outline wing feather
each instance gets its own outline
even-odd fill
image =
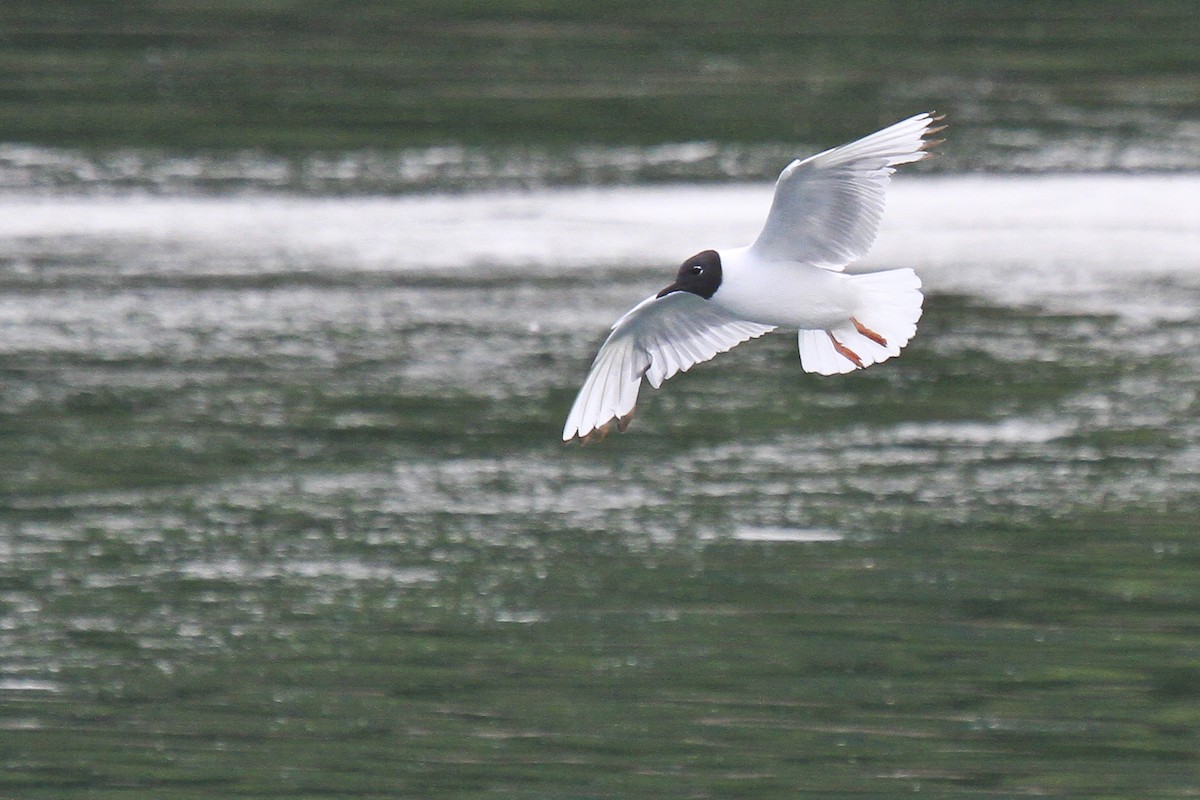
[[[922,160],[929,155],[927,149],[938,142],[923,138],[942,129],[933,125],[942,118],[922,113],[858,140],[791,163],[782,172],[776,184],[772,205],[763,229],[751,249],[764,259],[797,261],[837,271],[866,254],[876,236],[884,209],[885,191],[897,165]]]
[[[618,320],[597,355],[567,418],[563,433],[564,442],[577,437],[585,440],[604,433],[614,419],[622,430],[633,412],[643,377],[656,388],[672,376],[750,339],[771,331],[774,327],[737,319],[726,314],[701,297],[685,292],[674,292],[664,296],[647,298]]]

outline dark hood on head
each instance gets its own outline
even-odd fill
[[[657,296],[662,297],[673,292],[688,292],[709,300],[720,286],[722,279],[722,268],[719,254],[713,250],[705,250],[685,260],[679,269],[674,282],[662,290]]]

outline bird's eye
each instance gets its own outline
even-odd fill
[[[699,265],[692,265],[689,270],[690,274],[695,275],[700,275],[703,271],[703,267]]]

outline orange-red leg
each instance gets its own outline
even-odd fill
[[[854,363],[856,367],[863,369],[864,365],[860,357],[853,351],[846,347],[835,338],[831,332],[826,332],[830,339],[836,352]]]
[[[872,330],[866,327],[856,319],[852,317],[851,320],[858,332],[867,338],[882,346],[887,347],[888,343],[884,337]]]

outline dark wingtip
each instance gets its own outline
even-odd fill
[[[948,124],[936,125],[936,124],[926,128],[922,135],[924,137],[936,134],[948,128]],[[931,123],[938,123],[944,121],[947,116],[932,111],[927,113]],[[922,147],[926,149],[934,147],[944,142],[944,139],[928,139],[923,142]]]
[[[610,430],[611,422],[607,422],[600,426],[594,428],[585,435],[579,437],[581,445],[588,445],[601,442],[606,438]]]
[[[608,436],[615,424],[617,431],[625,434],[636,412],[636,406],[625,415],[608,421],[601,425],[594,428],[585,435],[577,435],[571,439],[578,438],[582,446],[601,442]]]

